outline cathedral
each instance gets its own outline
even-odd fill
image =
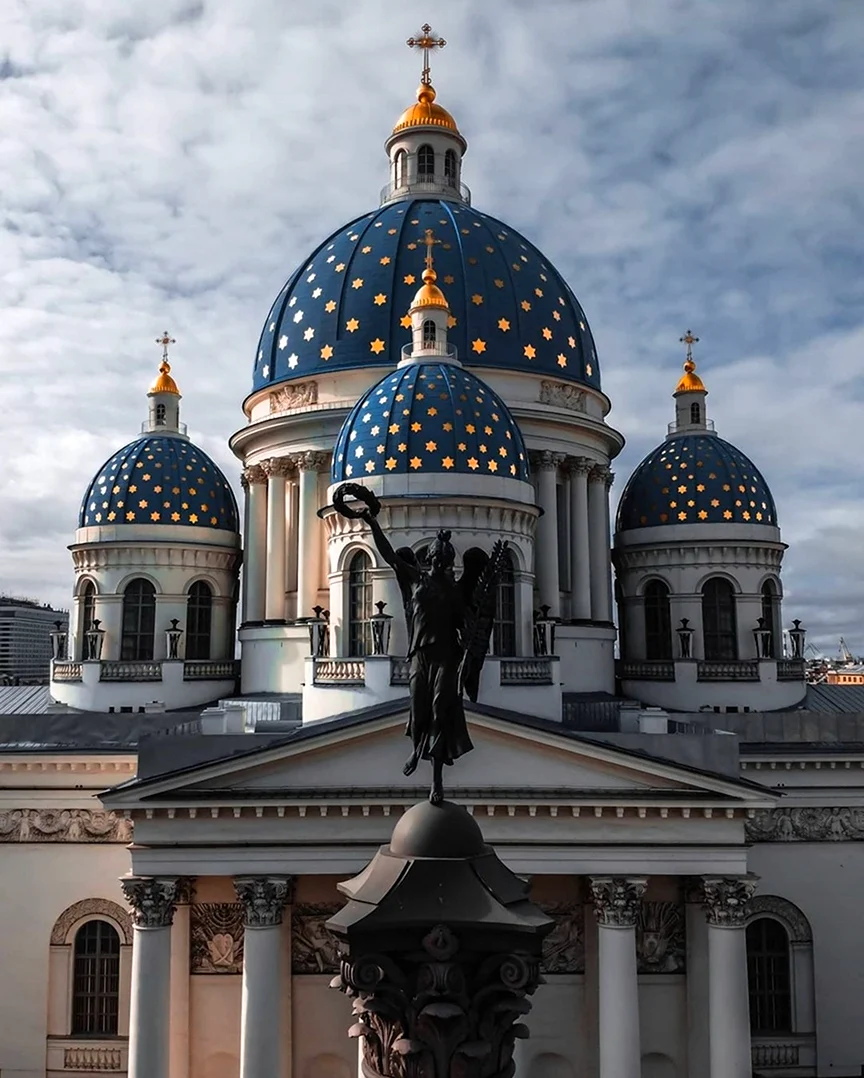
[[[447,773],[447,795],[469,809],[506,865],[530,881],[532,898],[556,921],[516,1069],[519,1078],[775,1078],[864,1074],[864,1044],[855,1000],[864,960],[855,896],[864,880],[864,791],[858,719],[808,710],[803,626],[784,617],[778,509],[758,465],[716,431],[688,329],[667,430],[625,483],[612,527],[612,463],[625,439],[612,425],[589,319],[567,282],[530,239],[473,206],[465,171],[467,139],[433,88],[428,56],[442,42],[424,26],[422,82],[386,140],[387,170],[378,208],[355,218],[305,253],[265,314],[240,427],[228,442],[241,470],[242,509],[227,478],[186,432],[167,331],[140,432],[104,462],[86,487],[71,548],[74,577],[69,629],[54,633],[50,713],[0,725],[0,835],[4,856],[0,962],[9,971],[0,1019],[0,1072],[19,1078],[76,1078],[97,1071],[140,1078],[355,1078],[358,1066],[348,1001],[328,988],[339,960],[324,923],[342,904],[336,883],[360,872],[429,783],[423,768],[405,777],[408,645],[399,587],[362,515],[339,512],[348,491],[365,486],[391,543],[421,563],[440,529],[450,532],[459,568],[504,540],[491,638],[476,702],[464,705],[475,749]]]

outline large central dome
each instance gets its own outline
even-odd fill
[[[466,366],[539,373],[600,388],[600,376],[593,339],[583,309],[562,277],[537,249],[513,229],[465,204],[435,198],[392,201],[336,232],[315,249],[290,278],[272,306],[259,341],[254,369],[253,392],[277,383],[340,369],[395,366],[402,346],[411,340],[407,311],[421,277],[423,261],[421,236],[431,227],[437,240],[434,263],[455,320],[448,335]]]

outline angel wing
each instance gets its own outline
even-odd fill
[[[506,541],[500,540],[495,543],[490,556],[479,550],[465,552],[464,570],[459,582],[465,608],[465,616],[462,634],[463,654],[459,674],[459,685],[471,701],[476,702],[482,668],[489,645],[495,618],[496,585],[504,569],[507,547]]]

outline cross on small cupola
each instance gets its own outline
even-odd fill
[[[696,372],[696,364],[693,358],[693,345],[699,342],[699,338],[689,328],[678,340],[686,345],[686,354],[683,373],[679,380],[673,395],[676,402],[676,419],[669,427],[668,436],[673,437],[679,433],[713,432],[713,423],[707,419],[705,411],[705,399],[707,391],[701,378]]]
[[[162,347],[162,358],[158,375],[148,391],[149,410],[147,430],[171,433],[180,433],[179,410],[180,392],[174,379],[171,374],[171,366],[168,359],[169,349],[176,341],[166,330],[155,342]]]
[[[420,81],[424,85],[431,86],[430,56],[433,49],[445,47],[446,41],[438,35],[433,32],[431,26],[427,23],[422,26],[419,34],[408,39],[406,43],[410,48],[423,51],[423,67]]]

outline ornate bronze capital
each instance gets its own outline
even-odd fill
[[[610,877],[590,877],[591,894],[598,923],[606,927],[635,927],[639,915],[641,900],[647,885],[646,878]]]
[[[125,897],[133,909],[133,920],[136,927],[149,929],[171,927],[179,893],[179,880],[175,878],[162,878],[129,876],[121,878],[120,883]]]
[[[246,928],[259,928],[275,926],[281,924],[285,906],[293,900],[294,888],[294,877],[255,876],[234,878],[234,887],[238,898],[244,907],[244,923]]]

